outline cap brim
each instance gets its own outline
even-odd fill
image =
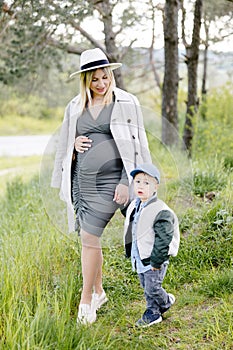
[[[97,68],[104,68],[108,67],[112,69],[110,70],[113,70],[121,67],[123,65],[120,63],[109,63],[105,65],[100,65],[85,69],[77,71],[71,74],[69,77],[72,78],[77,75],[87,71],[99,69]]]
[[[141,169],[136,169],[132,171],[131,170],[130,174],[133,178],[139,173],[141,173],[145,171]]]
[[[160,178],[159,180],[158,176],[153,175],[151,172],[145,169],[139,168],[135,169],[130,172],[130,175],[134,178],[137,174],[142,173],[144,173],[154,178],[158,181],[159,184],[160,182]]]

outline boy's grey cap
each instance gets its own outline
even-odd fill
[[[146,163],[140,165],[132,171],[131,170],[130,175],[134,178],[138,173],[142,173],[142,172],[147,174],[153,177],[160,183],[160,173],[158,169],[152,164]]]

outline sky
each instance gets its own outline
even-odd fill
[[[132,40],[136,38],[133,47],[150,47],[152,38],[152,21],[145,18],[142,19],[140,24],[133,28],[132,29],[128,28],[124,34],[118,36],[118,39],[122,41],[120,46],[128,46]],[[94,13],[94,17],[86,19],[82,24],[83,28],[97,39],[103,42],[104,38],[103,31],[103,24],[98,19],[98,12]],[[155,49],[159,49],[163,48],[164,44],[163,37],[163,28],[161,11],[156,11],[156,17],[155,19],[156,27],[154,47]],[[233,33],[231,36],[220,42],[213,44],[209,45],[209,50],[220,51],[233,51]],[[117,4],[112,14],[113,16],[113,21],[116,22],[123,12],[128,5],[126,0],[123,4]],[[146,5],[146,1],[135,1],[135,7],[139,13],[144,13],[147,9]],[[192,19],[189,14],[189,16],[187,19],[186,27],[186,31],[191,33],[192,29]],[[218,26],[218,23],[210,27],[210,33],[214,34]],[[186,6],[190,7],[187,10],[191,10],[193,6],[192,2],[188,0]],[[164,4],[165,0],[152,0],[154,4],[160,3]],[[61,25],[57,32],[64,32],[64,25]],[[5,2],[9,4],[12,3],[12,0],[5,0]],[[72,39],[79,41],[78,36]],[[204,37],[202,28],[201,32],[201,36]],[[183,44],[179,44],[180,48],[182,48]]]
[[[132,46],[133,47],[150,47],[152,38],[152,21],[147,20],[145,19],[137,28],[127,29],[127,34],[119,37],[121,41],[123,38],[122,46],[126,46],[129,45],[132,39],[136,38],[136,40]],[[95,39],[102,41],[104,40],[103,29],[103,24],[98,19],[97,13],[93,19],[93,17],[85,20],[81,26],[88,32],[92,32]],[[163,48],[164,44],[163,35],[163,28],[162,17],[161,12],[158,11],[155,19],[156,23],[156,27],[154,47],[155,49],[159,49]],[[222,41],[216,43],[209,46],[209,50],[224,52],[233,51],[233,34]],[[192,21],[193,19],[189,17],[186,24],[186,30],[187,36],[192,30]],[[217,30],[218,25],[214,25],[210,26],[210,34],[213,35]],[[117,12],[118,17],[122,11],[124,11],[122,4]],[[202,38],[205,37],[203,28],[202,26],[201,33]],[[141,8],[136,9],[143,11],[143,1],[141,4]],[[178,47],[183,48],[182,42]],[[180,13],[179,15],[179,23],[181,20]]]

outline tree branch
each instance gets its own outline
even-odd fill
[[[182,41],[185,48],[189,47],[188,46],[188,44],[186,40],[185,31],[185,26],[186,14],[186,10],[183,3],[183,0],[181,0],[180,3],[180,5],[182,13],[181,25],[182,27]]]
[[[96,40],[87,32],[77,23],[73,20],[70,20],[69,22],[72,26],[72,27],[78,31],[89,41],[93,44],[93,46],[100,48],[101,50],[105,52],[106,51],[103,45],[101,45],[99,41]]]
[[[66,52],[69,53],[80,55],[82,55],[81,54],[83,50],[80,46],[68,45],[70,44],[63,43],[55,39],[50,36],[47,36],[46,41],[47,44],[54,47],[61,49],[64,49],[65,47]]]

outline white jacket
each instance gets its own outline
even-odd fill
[[[178,252],[180,241],[180,236],[178,218],[172,209],[168,207],[166,203],[154,196],[146,203],[146,204],[142,210],[136,226],[136,237],[139,255],[144,265],[151,263],[155,268],[160,268],[161,264],[169,258],[169,256],[176,256]],[[133,200],[128,207],[124,227],[124,242],[126,250],[126,254],[129,258],[131,254],[132,232],[132,215],[134,215],[136,200]]]
[[[137,97],[118,88],[114,88],[115,98],[115,102],[112,111],[110,126],[112,134],[122,159],[130,184],[132,180],[130,173],[138,164],[145,163],[151,163],[151,158],[144,126],[142,113]],[[80,94],[70,101],[66,108],[59,138],[52,177],[51,186],[56,188],[60,188],[60,198],[67,203],[68,215],[68,223],[70,232],[74,231],[74,212],[71,199],[71,167],[75,141],[77,120],[81,113]]]

